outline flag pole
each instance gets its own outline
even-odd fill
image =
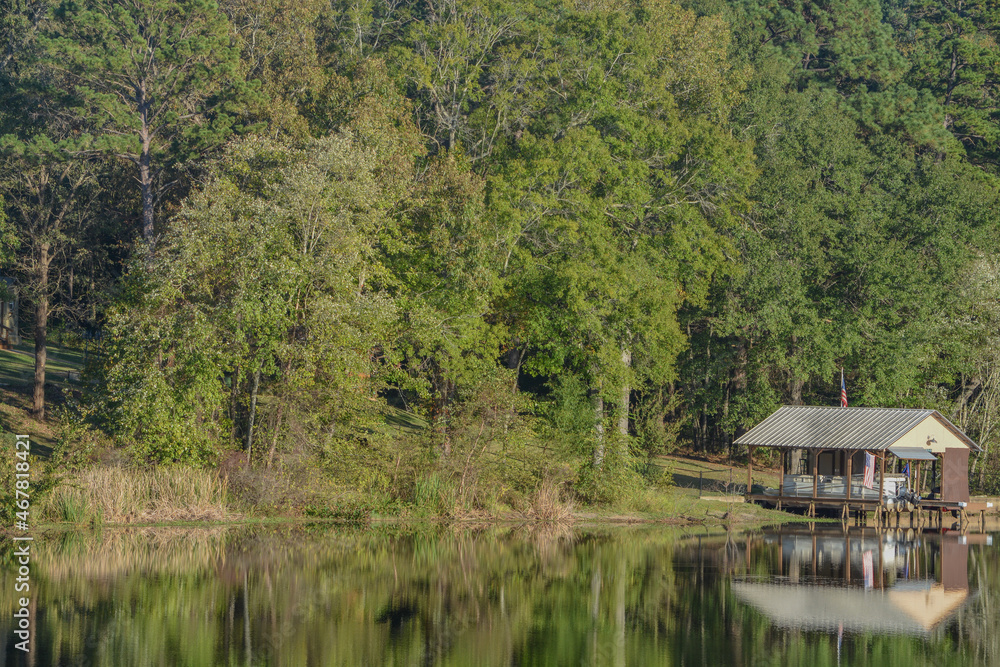
[[[841,371],[841,386],[840,401],[841,407],[845,408],[848,407],[848,403],[846,390],[846,386],[844,376],[844,371],[842,366]]]

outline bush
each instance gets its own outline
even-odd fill
[[[600,466],[595,466],[592,458],[582,467],[575,486],[577,494],[586,502],[598,504],[611,504],[620,502],[631,496],[642,488],[642,477],[637,471],[637,461],[629,450],[627,439],[612,435],[607,441],[604,458]]]
[[[16,503],[24,497],[18,498],[16,486],[18,472],[14,466],[22,461],[17,457],[15,448],[16,438],[13,433],[1,433],[0,438],[0,499],[0,520],[5,528],[13,526],[16,518],[14,513],[19,511]],[[27,490],[29,507],[28,523],[30,527],[38,522],[40,510],[44,505],[60,479],[54,472],[54,467],[48,462],[42,460],[30,454],[28,458],[29,475],[28,479],[29,485]]]

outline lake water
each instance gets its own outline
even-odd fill
[[[11,541],[1,547],[6,566],[0,579],[0,634],[5,642],[0,665],[208,666],[213,665],[873,665],[1000,665],[1000,559],[991,535],[898,531],[808,525],[740,532],[655,526],[562,529],[374,526],[353,528],[325,524],[282,528],[140,529],[35,536],[30,567],[32,652],[26,656],[15,648],[16,562]]]

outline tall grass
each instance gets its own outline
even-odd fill
[[[232,513],[226,506],[227,482],[210,471],[184,467],[162,467],[149,470],[138,470],[120,467],[95,467],[78,472],[65,478],[53,492],[43,511],[48,519],[73,522],[146,523],[180,521],[214,521],[232,518]]]
[[[523,519],[535,522],[557,524],[572,523],[574,509],[571,502],[564,502],[558,486],[549,480],[545,480],[539,487],[529,505],[520,512]]]

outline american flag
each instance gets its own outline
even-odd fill
[[[864,486],[869,489],[873,489],[874,484],[875,462],[875,457],[869,452],[865,452],[865,461],[863,483]]]
[[[841,390],[840,397],[841,407],[848,408],[848,402],[845,383],[844,378],[843,370],[842,368],[841,386]]]
[[[872,549],[864,552],[862,558],[864,585],[866,590],[874,587],[873,559]]]

